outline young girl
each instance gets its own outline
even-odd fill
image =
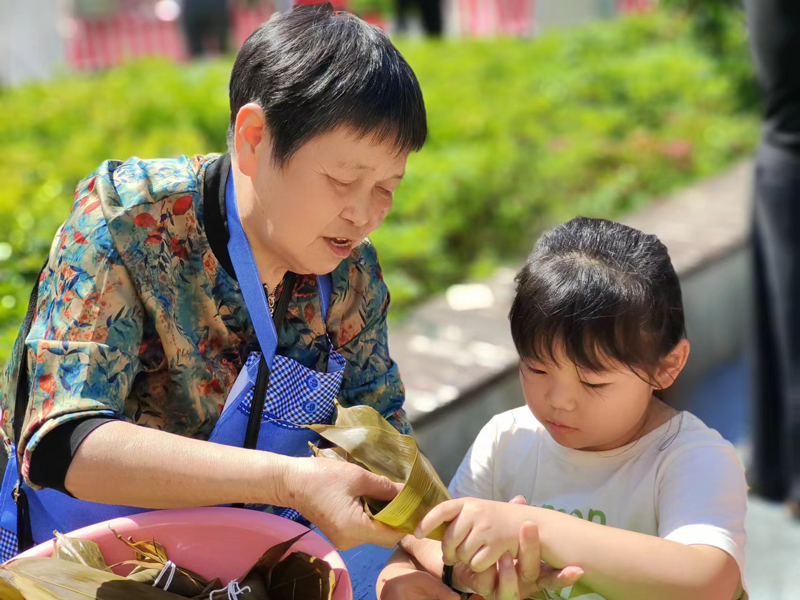
[[[729,600],[746,597],[743,580],[746,500],[744,470],[732,445],[690,413],[676,411],[659,399],[659,391],[671,385],[689,358],[680,286],[665,246],[655,237],[613,222],[579,217],[544,234],[518,278],[516,295],[510,314],[512,335],[520,357],[520,378],[527,406],[496,416],[480,433],[449,487],[454,499],[436,507],[421,523],[416,534],[420,539],[443,523],[450,523],[442,543],[408,537],[378,579],[380,600],[460,597],[441,581],[444,565],[457,565],[444,576],[454,589],[510,598],[574,598],[620,600]],[[580,577],[580,583],[556,593],[545,588],[561,588]]]

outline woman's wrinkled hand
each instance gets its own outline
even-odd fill
[[[397,484],[384,477],[376,475],[356,465],[323,458],[302,458],[294,460],[292,469],[286,474],[285,491],[286,505],[296,509],[307,519],[317,526],[333,545],[340,550],[346,550],[361,544],[374,544],[387,547],[395,546],[405,534],[373,519],[364,511],[362,496],[381,501],[392,501],[402,489],[402,484]]]

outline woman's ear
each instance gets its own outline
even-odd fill
[[[238,165],[241,172],[250,177],[255,177],[257,173],[259,158],[265,151],[271,154],[271,147],[265,114],[261,106],[256,103],[248,103],[240,108],[237,114],[234,127],[234,146]]]
[[[661,362],[656,377],[656,385],[657,389],[666,389],[672,385],[685,366],[690,353],[690,344],[688,340],[682,339],[668,354]]]

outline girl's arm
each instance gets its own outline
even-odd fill
[[[443,523],[451,522],[442,546],[445,562],[460,561],[470,564],[475,571],[482,571],[494,564],[507,551],[516,557],[519,547],[519,531],[524,522],[534,522],[538,527],[542,559],[555,569],[575,564],[584,570],[582,583],[597,593],[615,600],[731,600],[740,588],[740,573],[736,561],[724,551],[712,546],[686,545],[657,537],[604,526],[552,510],[474,499],[460,499],[446,502],[436,507],[423,520],[417,532],[422,537]]]

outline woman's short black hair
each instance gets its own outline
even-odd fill
[[[579,217],[548,231],[541,237],[523,269],[517,276],[516,295],[510,313],[512,337],[522,360],[531,359],[544,364],[553,364],[560,352],[568,360],[584,369],[598,371],[608,368],[609,363],[619,363],[652,379],[660,361],[686,336],[680,284],[666,248],[656,237],[615,222]]]
[[[373,137],[378,142],[392,141],[399,153],[420,150],[427,137],[426,115],[421,89],[413,71],[384,33],[351,14],[337,11],[327,3],[296,7],[289,13],[276,15],[260,27],[246,40],[237,57],[232,71],[229,89],[231,116],[228,132],[228,144],[231,151],[236,117],[241,107],[250,102],[258,103],[264,110],[274,147],[273,159],[283,167],[299,148],[316,136],[329,132],[340,126],[347,126],[357,135]]]

